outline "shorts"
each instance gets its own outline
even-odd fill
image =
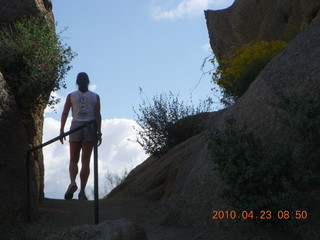
[[[88,141],[94,141],[93,132],[93,126],[91,125],[87,126],[89,127],[85,127],[71,134],[70,133],[69,140],[70,142],[77,141],[77,142]],[[76,122],[72,122],[71,125],[70,130],[71,130],[80,126],[86,123],[85,121],[80,121]]]

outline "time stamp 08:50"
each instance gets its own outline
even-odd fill
[[[305,210],[298,210],[294,211],[284,210],[273,211],[269,210],[253,211],[245,211],[247,210],[239,211],[215,210],[213,211],[212,212],[212,220],[233,219],[249,219],[247,220],[253,219],[268,220],[275,219],[286,220],[293,219],[300,220],[304,220],[308,218],[308,212]]]

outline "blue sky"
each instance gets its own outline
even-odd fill
[[[193,100],[204,99],[214,94],[211,90],[210,76],[205,76],[197,88],[193,90],[201,76],[201,66],[204,58],[210,55],[208,33],[203,10],[208,9],[216,9],[228,7],[232,4],[233,0],[136,0],[97,0],[93,1],[77,0],[59,1],[53,0],[53,10],[58,26],[58,31],[68,26],[68,30],[62,33],[65,41],[78,55],[72,63],[73,68],[66,77],[67,89],[57,93],[62,96],[66,96],[68,92],[75,90],[75,79],[78,72],[84,71],[89,74],[92,84],[96,85],[95,91],[100,95],[102,104],[102,114],[104,118],[126,118],[131,119],[135,116],[131,107],[137,107],[141,101],[139,94],[139,86],[150,98],[158,93],[171,91],[175,94],[179,93],[181,100],[189,101],[192,92]]]
[[[193,102],[197,103],[199,99],[213,98],[212,86],[209,75],[203,77],[198,87],[194,89],[201,77],[201,67],[203,60],[211,54],[209,47],[209,39],[203,10],[209,9],[219,9],[229,7],[235,0],[95,0],[91,1],[77,0],[71,0],[63,1],[53,0],[53,12],[58,23],[57,31],[68,28],[62,35],[63,39],[78,55],[72,63],[73,68],[66,77],[67,89],[60,90],[56,93],[63,100],[56,107],[56,113],[47,109],[45,113],[43,142],[59,135],[61,111],[66,97],[68,93],[76,90],[75,78],[78,73],[84,71],[88,73],[92,84],[91,88],[100,95],[101,101],[103,143],[99,148],[99,177],[101,197],[109,188],[106,176],[112,174],[122,175],[125,170],[129,171],[148,157],[144,152],[140,145],[133,141],[136,137],[136,133],[132,126],[137,126],[134,120],[133,106],[137,109],[141,101],[139,94],[140,86],[150,99],[156,94],[171,91],[175,94],[179,94],[181,100],[188,102],[192,94]],[[63,145],[57,142],[44,149],[45,169],[45,196],[51,198],[62,198],[69,183],[68,169],[69,157],[69,147],[67,142]],[[92,173],[88,180],[87,195],[92,199],[93,179]],[[69,127],[71,119],[69,116],[65,131]],[[206,68],[211,68],[209,63]]]

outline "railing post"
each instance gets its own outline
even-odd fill
[[[94,221],[95,225],[99,224],[99,193],[98,188],[99,190],[98,183],[98,145],[97,128],[97,124],[95,121],[93,125],[94,133]]]
[[[27,184],[27,222],[30,223],[31,221],[31,182],[30,165],[30,159],[31,151],[28,150],[26,154],[26,166]]]

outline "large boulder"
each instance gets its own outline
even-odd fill
[[[219,193],[223,184],[215,171],[208,148],[206,135],[204,131],[202,134],[193,137],[175,147],[161,158],[151,157],[131,172],[123,183],[109,194],[109,198],[116,197],[142,197],[155,203],[154,214],[162,224],[192,226],[205,226],[210,223],[219,227],[219,223],[211,220],[213,210],[234,209],[220,198]],[[233,118],[240,123],[246,122],[247,126],[259,137],[269,143],[280,141],[285,142],[287,137],[280,127],[279,113],[272,103],[277,103],[278,96],[275,92],[280,91],[289,98],[294,91],[298,96],[310,95],[318,103],[320,103],[320,47],[319,43],[320,35],[320,19],[316,19],[310,26],[291,41],[287,48],[271,61],[260,74],[245,94],[231,107],[224,111],[213,113],[210,120],[212,125],[219,129],[223,129],[227,119]],[[319,222],[316,217],[319,212],[319,206],[313,216],[304,227],[309,226],[303,231],[305,236],[316,236],[309,239],[319,239],[320,235],[315,229],[319,229]],[[249,224],[245,230],[242,224],[237,231],[269,231],[258,229]],[[225,220],[225,226],[235,224],[236,221]],[[298,239],[308,239],[302,237],[297,235]],[[288,239],[288,235],[281,239]]]
[[[320,15],[320,1],[309,0],[235,0],[232,6],[226,9],[214,11],[210,10],[205,11],[205,15],[209,34],[211,47],[218,58],[225,56],[230,57],[233,51],[231,46],[241,46],[249,42],[254,41],[288,40],[303,29],[317,17]]]

